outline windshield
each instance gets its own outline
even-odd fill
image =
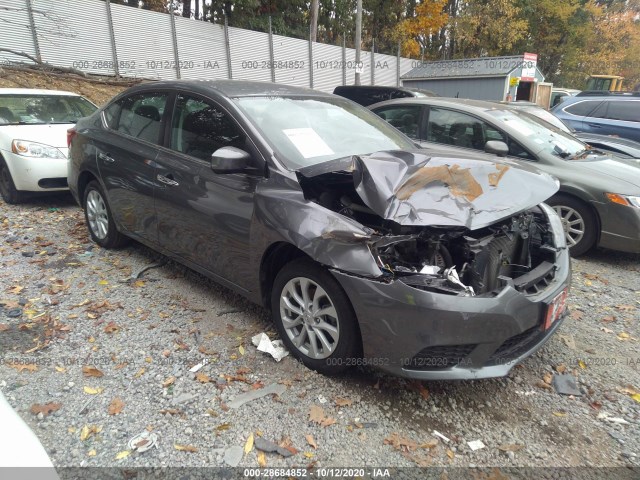
[[[586,151],[589,147],[570,134],[565,132],[529,113],[520,111],[501,109],[488,109],[487,113],[491,115],[499,121],[524,138],[523,142],[525,146],[535,153],[546,152],[562,158],[572,157]]]
[[[567,133],[571,133],[571,130],[557,117],[543,108],[536,107],[530,106],[532,107],[523,107],[524,111],[543,120],[561,130]]]
[[[386,150],[412,150],[417,147],[405,136],[369,110],[341,98],[317,97],[243,97],[236,100],[255,126],[261,131],[282,162],[289,168],[296,169],[348,156],[365,154]]]
[[[79,118],[91,115],[98,108],[83,97],[60,95],[46,95],[18,94],[16,95],[0,95],[0,125],[19,124],[75,123]]]

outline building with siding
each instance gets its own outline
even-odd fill
[[[537,97],[538,84],[544,83],[544,74],[537,68],[536,55],[525,54],[523,55],[423,62],[414,60],[414,68],[407,73],[401,76],[402,84],[406,87],[426,89],[445,97],[452,97],[494,101],[505,100],[510,93],[512,100],[524,100],[535,101]],[[516,79],[521,79],[516,87]]]

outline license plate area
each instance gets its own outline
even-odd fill
[[[548,304],[545,319],[543,326],[543,330],[548,330],[555,322],[559,318],[560,318],[566,309],[567,303],[568,290],[566,287],[564,290],[554,297],[552,301]]]

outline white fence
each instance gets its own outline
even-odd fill
[[[114,4],[98,0],[1,0],[0,5],[0,47],[27,54],[56,66],[75,68],[90,73],[152,79],[240,79],[266,81],[309,87],[329,92],[338,85],[355,83],[355,49],[312,42],[278,35],[247,30]],[[399,76],[410,70],[414,61],[401,57],[362,51],[360,64],[362,85],[400,85]],[[0,63],[24,62],[29,60],[6,51],[0,51]]]

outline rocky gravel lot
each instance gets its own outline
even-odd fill
[[[257,466],[372,467],[448,466],[511,467],[640,466],[640,354],[638,350],[640,307],[639,256],[599,250],[573,262],[573,288],[569,302],[572,314],[542,351],[515,368],[508,378],[479,381],[418,383],[387,376],[373,370],[355,370],[338,378],[323,377],[288,357],[278,363],[251,345],[251,337],[260,332],[276,335],[264,310],[186,268],[169,261],[132,278],[139,271],[165,259],[137,243],[118,251],[104,251],[89,241],[82,214],[69,195],[34,200],[17,208],[0,202],[0,303],[0,387],[8,400],[37,434],[56,466]],[[551,385],[554,373],[575,374],[581,396],[559,395]],[[144,432],[156,435],[155,448],[131,448],[129,439]],[[237,407],[238,400],[272,391],[280,393],[263,395]],[[474,451],[466,442],[480,440],[485,447]],[[189,369],[203,360],[206,364],[194,374]]]

